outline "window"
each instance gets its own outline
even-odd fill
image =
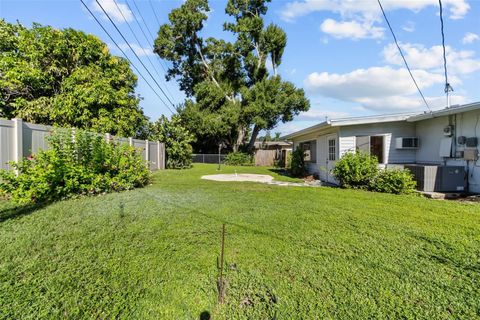
[[[379,163],[384,163],[384,136],[356,136],[356,149],[360,151],[375,157],[377,158]]]
[[[300,143],[299,147],[303,149],[305,155],[304,160],[308,162],[315,162],[316,160],[316,141],[307,141],[309,142],[304,142]]]
[[[331,161],[335,161],[336,159],[336,139],[328,139],[328,160]]]

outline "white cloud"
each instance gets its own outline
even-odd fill
[[[152,50],[151,48],[146,47],[144,48],[139,46],[139,45],[132,43],[134,44],[130,44],[130,45],[135,52],[139,57],[146,56],[154,56],[155,54]],[[118,45],[124,50],[129,50],[129,48],[128,44],[124,43]]]
[[[377,1],[373,0],[356,1],[354,0],[305,0],[301,1],[297,0],[287,4],[280,13],[282,19],[288,21],[292,21],[299,17],[304,16],[317,11],[328,11],[340,14],[343,18],[348,17],[360,16],[369,21],[379,19],[381,13]],[[406,9],[417,12],[429,6],[438,6],[438,0],[391,0],[383,2],[383,6],[385,10],[389,11],[401,9]],[[471,6],[464,0],[443,0],[444,8],[449,11],[451,19],[462,19],[468,12]]]
[[[426,106],[420,96],[412,96],[393,96],[380,99],[370,98],[366,98],[360,99],[355,102],[361,103],[363,109],[384,113],[386,110],[390,112],[404,112],[426,110]],[[426,97],[427,103],[432,110],[446,108],[446,96],[437,96],[435,97]],[[452,105],[457,104],[464,104],[467,100],[464,96],[458,95],[451,95],[450,100]]]
[[[122,23],[125,22],[124,17],[128,22],[133,21],[133,15],[126,4],[121,3],[117,0],[118,8],[113,0],[98,0],[101,6],[99,6],[95,0],[91,2],[95,11],[100,12],[106,18],[103,11],[101,7],[105,10],[109,17],[116,22]]]
[[[347,102],[357,103],[366,109],[385,112],[390,111],[421,110],[424,106],[410,77],[407,70],[403,68],[397,69],[387,66],[383,67],[374,67],[366,69],[358,69],[345,74],[327,73],[328,72],[310,74],[305,81],[305,85],[312,94],[317,94]],[[420,88],[423,89],[436,85],[443,84],[444,79],[442,73],[434,73],[417,69],[412,71]],[[437,97],[427,98],[433,102],[439,101]],[[459,79],[453,78],[452,82],[458,83]]]
[[[431,69],[439,71],[443,66],[443,50],[442,46],[438,45],[428,48],[420,44],[400,43],[400,46],[410,67],[414,68]],[[467,74],[480,70],[480,59],[475,59],[473,51],[460,50],[456,50],[449,46],[446,46],[447,65],[449,72],[454,75]],[[384,48],[382,53],[385,61],[388,63],[396,65],[403,65],[403,61],[395,44],[393,43],[388,45]]]
[[[323,21],[320,27],[321,31],[339,39],[346,38],[350,38],[355,40],[367,38],[382,38],[384,29],[379,27],[374,27],[372,23],[368,22],[346,21],[338,22],[332,19],[327,19]]]
[[[403,68],[397,69],[386,66],[384,67],[374,67],[366,69],[358,69],[348,73],[342,74],[330,73],[326,72],[310,74],[305,81],[306,87],[316,93],[339,99],[347,98],[353,100],[359,99],[365,97],[386,97],[394,95],[415,93],[416,89],[413,84],[407,70]],[[421,89],[443,81],[442,75],[428,72],[423,70],[412,70]]]
[[[403,30],[407,32],[411,32],[415,31],[415,23],[412,21],[407,21],[402,27]]]
[[[324,110],[317,110],[312,108],[309,111],[300,113],[296,120],[305,121],[325,121],[326,118],[332,119],[333,118],[341,118],[349,116],[349,113],[340,111]]]
[[[476,41],[479,41],[480,39],[479,35],[471,32],[467,32],[463,38],[462,41],[463,44],[470,44]]]

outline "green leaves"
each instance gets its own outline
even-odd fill
[[[277,69],[281,62],[287,39],[285,32],[278,26],[271,24],[265,28],[263,16],[267,13],[269,0],[228,0],[225,13],[232,18],[224,23],[224,30],[232,32],[234,36],[233,41],[209,37],[205,41],[201,36],[204,22],[207,18],[208,4],[206,0],[186,0],[181,6],[170,13],[168,23],[161,26],[155,44],[155,50],[161,57],[170,61],[172,65],[168,72],[167,78],[177,78],[180,87],[192,100],[187,103],[180,115],[183,121],[199,139],[196,148],[205,152],[213,151],[219,142],[226,142],[228,147],[236,151],[241,145],[246,143],[248,130],[252,130],[247,149],[251,149],[258,133],[263,129],[271,129],[280,121],[291,121],[299,112],[308,110],[309,104],[302,90],[296,88],[292,83],[284,82],[277,75]],[[266,64],[270,59],[274,75],[270,77]]]
[[[167,167],[175,169],[183,169],[191,166],[192,158],[192,148],[191,143],[195,140],[193,135],[184,127],[182,125],[179,117],[174,115],[170,120],[162,115],[152,126],[152,131],[151,138],[165,143],[167,162]]]
[[[110,54],[107,46],[96,37],[73,29],[58,30],[51,27],[34,24],[32,28],[28,29],[19,24],[15,25],[0,20],[0,100],[0,107],[2,107],[4,117],[21,117],[30,122],[62,126],[72,126],[127,136],[137,136],[137,128],[147,120],[138,104],[140,99],[133,93],[138,80],[131,70],[128,61]]]

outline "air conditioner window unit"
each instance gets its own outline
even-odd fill
[[[396,138],[396,149],[418,149],[419,147],[419,138],[415,137],[398,137],[400,138]]]

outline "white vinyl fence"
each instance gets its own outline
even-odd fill
[[[10,169],[9,162],[13,161],[17,162],[28,156],[37,152],[41,149],[46,150],[48,146],[47,136],[54,128],[50,126],[28,123],[21,120],[23,119],[11,119],[13,120],[0,119],[0,168],[5,169]],[[108,141],[114,141],[120,143],[125,143],[135,147],[145,161],[146,164],[152,171],[165,169],[165,148],[164,143],[145,140],[112,136],[107,133],[104,138]]]

